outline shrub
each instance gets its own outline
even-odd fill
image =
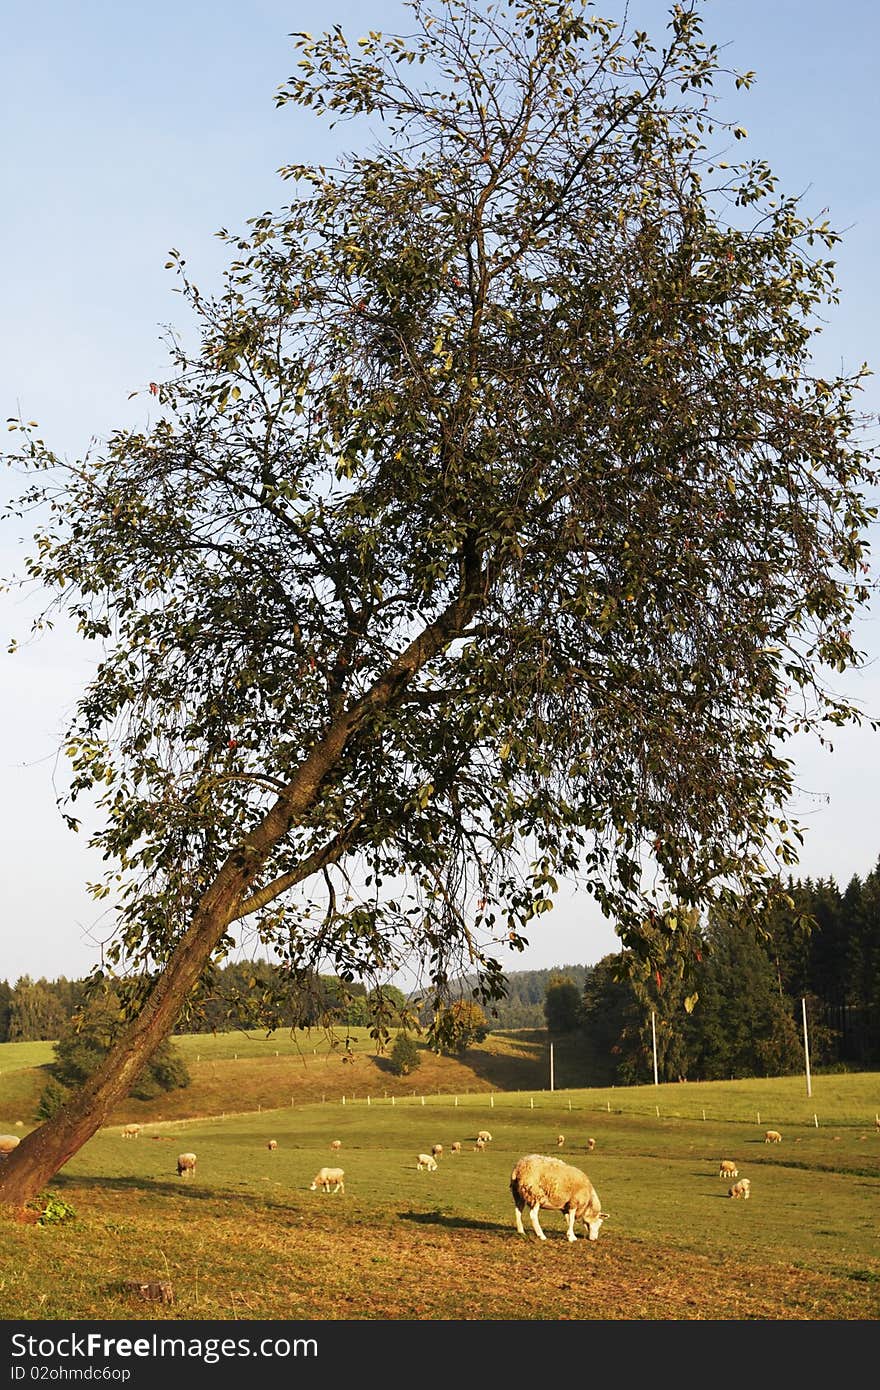
[[[396,1039],[389,1058],[389,1066],[396,1075],[404,1076],[409,1074],[421,1065],[421,1055],[414,1041],[405,1033],[399,1033]]]

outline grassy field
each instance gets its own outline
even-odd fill
[[[501,1089],[497,1078],[522,1070],[540,1080],[546,1051],[540,1036],[499,1038],[481,1074],[461,1061],[441,1077],[461,1085],[440,1095],[428,1085],[428,1063],[403,1085],[363,1057],[354,1065],[272,1040],[268,1057],[256,1038],[181,1039],[198,1077],[180,1096],[201,1119],[172,1114],[149,1120],[137,1141],[123,1141],[115,1124],[96,1135],[50,1184],[76,1211],[76,1219],[55,1227],[5,1223],[0,1275],[0,1317],[8,1319],[573,1319],[865,1320],[880,1316],[880,1133],[873,1120],[880,1107],[880,1074],[816,1076],[808,1098],[803,1078],[589,1090]],[[567,1136],[562,1154],[589,1173],[610,1216],[597,1243],[568,1244],[559,1213],[543,1214],[547,1243],[516,1235],[508,1183],[512,1163],[526,1151],[556,1152],[557,1133]],[[132,1278],[172,1280],[174,1305],[131,1302],[121,1284]],[[257,1109],[260,1079],[268,1092],[274,1067],[301,1078],[283,1107]],[[753,1184],[750,1201],[731,1201],[717,1171],[720,1158],[733,1158]],[[338,1161],[347,1174],[344,1195],[309,1191],[317,1167]],[[436,1142],[447,1147],[436,1174],[416,1171],[416,1155]],[[15,1075],[0,1047],[0,1117],[11,1122],[6,1090]],[[185,1148],[199,1155],[194,1177],[178,1179],[175,1156]],[[472,1146],[480,1127],[495,1136],[483,1153]],[[782,1145],[763,1144],[767,1126],[781,1130]],[[329,1153],[333,1138],[343,1141],[338,1160]],[[460,1156],[447,1153],[454,1139],[464,1146]]]

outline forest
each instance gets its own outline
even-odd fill
[[[488,1029],[549,1028],[551,1035],[567,1033],[582,1052],[594,1084],[635,1084],[651,1080],[655,1040],[659,1080],[718,1079],[789,1074],[804,1067],[802,1016],[807,1011],[812,1066],[818,1069],[872,1069],[880,1065],[880,862],[863,880],[853,877],[844,891],[832,880],[790,879],[786,889],[793,906],[758,926],[710,917],[705,929],[706,947],[695,978],[686,985],[673,968],[645,969],[625,950],[592,963],[506,973],[506,997],[485,1008]],[[275,964],[260,960],[219,965],[178,1023],[176,1032],[220,1032],[235,1028],[284,1028],[332,1025],[366,1026],[379,1014],[389,1028],[426,1026],[427,1009],[390,984],[377,991],[332,975],[291,975]],[[85,1001],[89,982],[24,976],[12,984],[0,980],[0,1042],[58,1038]],[[468,998],[473,982],[465,977],[458,984]]]

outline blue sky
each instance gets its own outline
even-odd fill
[[[407,29],[406,10],[391,0],[258,0],[246,5],[162,0],[140,7],[94,0],[6,0],[0,59],[0,177],[5,196],[0,228],[0,405],[3,414],[36,419],[57,453],[74,457],[116,427],[146,423],[149,397],[127,398],[167,371],[162,326],[189,324],[164,262],[171,246],[181,250],[197,283],[210,285],[223,261],[213,232],[284,203],[287,189],[275,173],[282,163],[327,159],[340,138],[306,113],[273,106],[274,91],[295,69],[291,30],[319,31],[339,22],[352,37],[371,29]],[[705,37],[724,46],[729,65],[758,73],[754,89],[725,97],[725,108],[749,130],[748,153],[768,158],[786,191],[802,193],[809,212],[828,207],[831,223],[846,234],[837,254],[841,300],[817,342],[817,367],[827,372],[877,362],[880,313],[880,181],[878,171],[880,8],[867,1],[711,0],[705,7]],[[0,597],[0,728],[0,877],[4,923],[0,977],[82,975],[93,965],[110,927],[84,888],[101,870],[83,840],[66,831],[54,806],[59,732],[92,660],[61,630],[7,658],[6,638],[25,639],[32,605],[9,593]],[[798,811],[810,829],[799,872],[846,881],[871,870],[880,855],[880,817],[877,813],[878,736],[863,728],[838,735],[833,753],[797,743]],[[595,961],[617,942],[586,898],[564,894],[558,908],[536,925],[530,950],[505,962],[510,970]],[[880,713],[878,622],[868,619],[856,634],[871,663],[842,684],[869,712]],[[10,522],[0,533],[0,571],[8,573],[26,551],[26,526]],[[667,8],[655,0],[631,0],[630,17],[659,36]],[[876,415],[880,393],[872,380],[862,404]],[[621,6],[599,2],[597,10],[616,18]]]

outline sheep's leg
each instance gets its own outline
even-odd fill
[[[540,1204],[536,1203],[530,1209],[530,1219],[534,1230],[540,1240],[547,1240],[539,1222],[539,1215]]]
[[[515,1219],[517,1232],[524,1235],[525,1233],[522,1221],[521,1210],[519,1204],[515,1204]]]
[[[575,1221],[575,1213],[572,1208],[566,1213],[567,1231],[567,1238],[570,1243],[577,1239],[574,1229]]]

